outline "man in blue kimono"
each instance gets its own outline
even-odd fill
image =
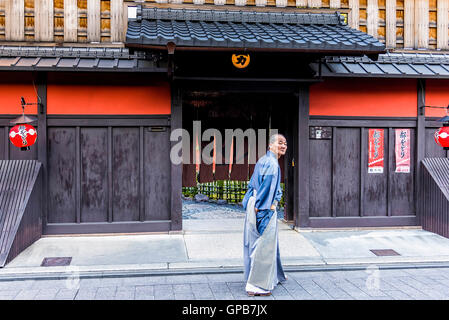
[[[258,160],[248,186],[248,190],[244,197],[242,203],[246,211],[244,234],[244,260],[246,287],[247,295],[254,296],[270,295],[272,290],[278,283],[286,280],[281,263],[279,251],[276,207],[282,196],[282,190],[280,186],[280,180],[281,174],[278,161],[279,157],[285,154],[287,149],[287,143],[285,137],[280,134],[275,134],[270,137],[269,144],[269,149],[266,154]]]

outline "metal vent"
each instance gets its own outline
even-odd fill
[[[401,255],[392,249],[371,249],[370,251],[374,253],[377,256],[398,256]]]
[[[72,258],[73,257],[47,257],[45,258],[44,258],[41,265],[42,267],[59,266],[66,266],[70,265]]]

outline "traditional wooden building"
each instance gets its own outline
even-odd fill
[[[348,0],[314,1],[173,1],[169,3],[113,0],[63,1],[1,0],[0,8],[0,160],[36,160],[41,164],[38,185],[41,192],[39,204],[42,228],[27,229],[20,221],[27,211],[12,211],[5,192],[0,196],[0,230],[11,230],[0,236],[4,248],[28,245],[41,234],[65,234],[169,231],[182,230],[181,187],[192,182],[195,166],[170,162],[170,149],[178,142],[170,140],[170,133],[179,127],[191,131],[192,121],[201,121],[203,129],[259,129],[276,128],[287,136],[289,151],[282,161],[283,180],[286,187],[286,218],[300,228],[402,226],[423,225],[419,201],[421,193],[421,161],[427,157],[448,158],[448,153],[433,142],[433,133],[440,123],[434,121],[445,114],[443,109],[429,109],[424,106],[447,106],[449,102],[449,56],[445,54],[449,44],[448,0],[430,1]],[[27,107],[26,113],[37,115],[38,141],[28,152],[17,149],[9,141],[10,121],[20,115],[20,97],[38,105]],[[204,181],[229,177],[225,166],[217,166],[214,176],[210,165],[202,164],[200,172]],[[232,179],[246,180],[253,167],[246,163],[233,165]],[[251,60],[246,68],[236,68],[231,59],[232,54],[243,54]],[[15,184],[16,174],[5,169],[2,173],[0,185]],[[17,229],[29,235],[18,240]],[[408,159],[399,162],[398,151]],[[3,263],[14,256],[6,254]]]

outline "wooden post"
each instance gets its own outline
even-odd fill
[[[298,127],[297,142],[297,153],[299,157],[296,162],[296,172],[297,188],[295,188],[296,195],[295,195],[298,202],[295,225],[299,227],[309,227],[309,88],[307,84],[299,88],[298,93],[298,113],[297,123]]]
[[[38,131],[39,139],[37,139],[38,159],[42,166],[42,198],[41,196],[42,202],[41,201],[42,209],[42,226],[47,226],[47,217],[48,207],[47,203],[48,187],[48,165],[47,156],[48,158],[47,149],[48,151],[47,144],[48,141],[47,136],[47,73],[38,73],[36,77],[36,81],[38,101],[42,104],[38,106]]]
[[[77,0],[64,0],[64,42],[77,42],[77,33],[78,17],[78,13]]]
[[[416,12],[415,19],[415,48],[420,49],[427,49],[429,41],[429,4],[428,0],[417,0],[415,3],[415,8]]]
[[[100,5],[100,0],[89,0],[87,3],[87,38],[89,42],[100,42],[101,38],[100,34],[101,30],[101,21],[100,16],[101,12]]]
[[[171,162],[171,225],[170,230],[182,230],[182,202],[181,198],[182,192],[182,172],[183,164],[181,163],[176,165]],[[171,90],[172,97],[171,102],[171,131],[182,128],[182,90],[176,83],[172,83]],[[171,148],[178,142],[175,141],[171,142]]]
[[[420,218],[418,210],[419,206],[419,200],[420,196],[419,191],[421,183],[421,162],[425,156],[425,145],[426,141],[425,132],[426,128],[425,123],[425,108],[422,107],[425,106],[425,79],[417,79],[417,117],[416,140],[416,163],[414,193],[415,197],[415,211],[419,221]]]
[[[5,36],[6,40],[17,41],[22,41],[25,39],[24,26],[24,0],[10,0],[5,2]]]
[[[35,31],[34,33],[36,41],[53,41],[54,31],[54,0],[34,0],[35,10]]]
[[[395,48],[396,46],[396,0],[386,0],[386,47],[389,48]]]
[[[448,41],[448,29],[449,25],[448,21],[449,9],[449,0],[438,0],[437,5],[437,49],[441,49],[444,50],[449,48]]]
[[[351,11],[348,18],[348,23],[350,27],[355,29],[359,29],[359,0],[349,0],[349,7],[351,10]]]
[[[415,45],[415,40],[414,19],[415,12],[414,5],[414,0],[404,0],[404,48],[411,49],[413,49]]]
[[[111,22],[110,20],[111,26],[111,42],[119,42],[123,41],[122,33],[124,26],[123,13],[124,5],[123,0],[111,0]]]
[[[330,0],[330,4],[329,2],[330,8],[340,8],[341,6],[341,0]]]
[[[378,1],[376,0],[368,0],[367,5],[367,32],[368,34],[374,36],[372,37],[377,37],[378,35]]]
[[[306,0],[296,0],[296,7],[307,7],[308,5],[308,1]]]

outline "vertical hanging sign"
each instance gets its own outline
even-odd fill
[[[410,173],[410,129],[395,129],[395,148],[396,168],[395,173]]]
[[[369,146],[368,169],[368,173],[383,173],[384,163],[384,129],[369,129]]]

